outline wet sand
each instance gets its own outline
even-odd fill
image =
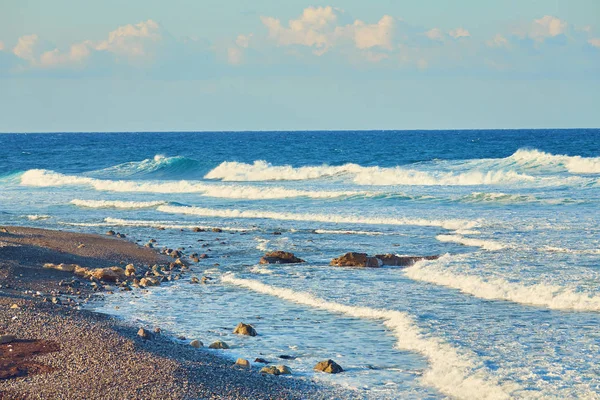
[[[132,263],[138,265],[169,264],[173,259],[120,238],[20,227],[0,227],[0,334],[15,335],[16,341],[0,345],[0,399],[252,399],[351,398],[350,394],[291,377],[261,375],[257,366],[250,369],[232,366],[232,362],[208,350],[192,348],[186,341],[179,342],[163,334],[157,334],[149,341],[137,336],[138,327],[111,317],[81,309],[79,305],[94,293],[89,281],[74,277],[71,273],[41,267],[46,263],[78,264],[92,269]],[[54,304],[52,299],[59,299],[60,304]]]

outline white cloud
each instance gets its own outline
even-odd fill
[[[486,40],[486,45],[490,47],[508,47],[508,41],[505,37],[500,34],[496,34],[493,38],[487,41]]]
[[[234,65],[238,65],[242,63],[243,59],[243,52],[239,47],[233,46],[234,47],[229,47],[227,53],[227,59],[229,63],[230,64]]]
[[[448,34],[455,39],[457,39],[465,37],[469,37],[471,36],[468,30],[465,29],[461,27],[460,27],[450,31],[449,32]]]
[[[390,50],[393,48],[392,39],[393,32],[395,21],[390,15],[385,15],[375,24],[366,24],[358,19],[352,25],[348,25],[337,32],[346,30],[351,33],[356,47],[359,49],[368,49],[374,47],[379,47]]]
[[[252,38],[253,34],[245,35],[243,35],[239,34],[236,40],[236,45],[239,47],[243,48],[247,48],[249,47],[250,39]]]
[[[99,51],[107,51],[125,57],[131,61],[144,60],[152,57],[152,45],[161,41],[163,37],[160,25],[154,21],[150,19],[134,25],[130,24],[118,27],[117,29],[109,33],[108,39],[100,42],[95,45],[95,49]]]
[[[588,43],[592,46],[598,48],[600,48],[600,38],[592,38],[588,40]]]
[[[32,62],[35,60],[35,48],[37,43],[39,39],[35,33],[30,35],[26,35],[19,38],[17,44],[13,49],[13,53],[18,57],[25,60]]]
[[[2,41],[0,41],[0,51],[3,51],[5,48],[4,42]]]
[[[425,31],[425,36],[432,40],[441,41],[444,39],[444,33],[438,28],[434,28],[430,30],[426,32]]]
[[[82,65],[91,54],[91,42],[87,41],[82,43],[78,43],[71,46],[69,52],[66,53],[62,53],[57,49],[45,52],[40,56],[39,63],[40,66],[46,68],[64,66]]]
[[[284,46],[296,44],[316,48],[315,53],[321,54],[327,50],[333,40],[332,36],[333,26],[337,19],[336,11],[330,6],[325,7],[309,7],[304,10],[301,16],[297,19],[290,20],[287,27],[282,26],[280,20],[272,17],[261,17],[261,21],[269,29],[269,37],[274,40],[280,45]]]
[[[540,42],[545,40],[546,38],[553,37],[560,35],[566,32],[568,25],[566,22],[552,16],[547,15],[539,19],[534,20],[529,33],[529,37],[535,40]]]

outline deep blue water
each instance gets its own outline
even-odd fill
[[[219,338],[233,345],[227,356],[253,358],[293,353],[298,358],[286,362],[298,376],[353,388],[359,397],[376,398],[508,398],[600,398],[600,382],[600,222],[600,129],[564,130],[317,132],[0,134],[0,224],[25,225],[100,233],[113,228],[142,243],[154,237],[161,246],[178,247],[212,256],[194,267],[194,274],[213,276],[217,284],[192,286],[185,281],[168,283],[147,292],[119,293],[107,297],[98,309],[206,342]],[[440,254],[444,257],[407,268],[354,269],[329,267],[329,260],[348,251],[421,255]],[[260,266],[257,259],[267,250],[290,250],[308,262],[292,266]],[[322,358],[335,358],[348,372],[334,376],[314,375],[310,367]],[[260,335],[251,339],[233,336],[230,328],[242,320],[254,324]],[[192,233],[194,226],[223,228],[223,233]]]

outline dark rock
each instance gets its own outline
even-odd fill
[[[281,251],[275,251],[266,253],[260,260],[259,263],[262,264],[280,264],[297,263],[301,263],[305,262],[305,261],[295,256],[293,253]]]
[[[223,230],[220,228],[212,228],[212,232],[219,233],[221,233]]]
[[[365,267],[375,268],[379,267],[383,264],[382,261],[375,257],[370,257],[365,253],[361,253],[351,252],[334,259],[330,262],[330,265],[335,266]]]
[[[278,231],[276,231],[272,233],[274,234],[272,235],[281,235],[282,233]]]
[[[269,364],[269,361],[266,360],[262,358],[256,358],[254,361],[254,362],[259,363],[265,364]]]
[[[315,371],[320,371],[328,373],[336,374],[337,373],[343,372],[343,371],[342,367],[329,358],[328,360],[322,361],[316,364],[314,368]]]
[[[201,254],[198,258],[203,259],[209,258],[209,256],[205,253]]]
[[[114,236],[116,234],[115,231],[111,230],[110,230],[106,232],[106,235],[110,236]]]
[[[197,277],[193,277],[190,279],[190,283],[192,284],[196,284],[200,283],[200,281]]]
[[[196,228],[193,228],[193,232],[203,232],[206,230],[198,227],[194,227]]]
[[[251,336],[256,336],[257,334],[256,330],[250,325],[246,324],[240,322],[236,327],[233,332],[235,334]]]
[[[416,262],[422,260],[434,260],[440,257],[436,255],[430,256],[398,256],[393,254],[389,254],[375,255],[376,258],[382,261],[383,265],[390,266],[411,266]]]
[[[153,335],[152,334],[151,332],[143,328],[140,328],[137,333],[138,336],[145,340],[151,340]]]
[[[291,360],[295,360],[296,358],[295,356],[285,355],[280,355],[279,357],[280,359]]]

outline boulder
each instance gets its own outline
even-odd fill
[[[290,368],[284,365],[279,365],[275,368],[277,368],[281,375],[288,375],[292,374],[292,372]]]
[[[301,263],[305,262],[305,261],[295,256],[293,253],[281,251],[275,251],[266,253],[260,260],[259,263],[262,264],[280,264],[297,263]]]
[[[235,334],[251,336],[256,336],[257,334],[256,330],[250,325],[240,322],[236,327],[233,332]]]
[[[440,257],[436,255],[432,256],[400,256],[393,254],[389,254],[375,255],[376,258],[382,261],[383,265],[390,266],[412,266],[415,262],[426,259],[427,260],[434,260]]]
[[[191,278],[190,281],[191,284],[197,284],[201,281],[196,277],[195,276]]]
[[[375,268],[379,267],[383,264],[382,261],[375,257],[370,257],[365,253],[349,252],[342,256],[333,259],[330,263],[330,265],[335,266],[364,267]]]
[[[195,348],[198,348],[203,347],[203,343],[200,341],[195,339],[190,342],[190,345]]]
[[[155,277],[143,277],[139,282],[139,286],[146,287],[152,286],[156,286],[160,285],[160,279],[159,279]]]
[[[196,228],[193,228],[193,232],[203,232],[206,230],[198,227],[194,227]]]
[[[211,344],[209,346],[210,349],[229,349],[229,346],[224,342],[219,340],[219,341],[214,342]]]
[[[343,371],[342,367],[329,358],[328,360],[322,361],[316,364],[314,368],[315,371],[322,371],[322,372],[335,374],[338,373],[343,372]]]
[[[152,335],[153,336],[151,332],[143,328],[140,328],[137,333],[138,336],[145,340],[149,340],[152,339]]]
[[[262,358],[257,358],[253,361],[257,363],[269,364],[269,361],[266,360]]]
[[[88,271],[89,276],[100,280],[109,281],[113,282],[119,280],[125,280],[125,270],[120,267],[113,266],[108,268],[98,268]]]
[[[89,274],[89,270],[87,268],[79,266],[76,266],[74,272],[76,275],[81,276],[86,276]]]
[[[106,235],[111,236],[112,236],[116,235],[116,232],[112,230],[110,230],[106,232]]]
[[[42,267],[47,268],[54,269],[67,272],[74,272],[77,266],[78,268],[79,266],[75,264],[62,264],[64,263],[58,264],[47,263]]]
[[[282,374],[281,373],[277,367],[273,366],[264,366],[260,371],[260,373],[265,374],[278,375]]]
[[[212,230],[210,231],[217,233],[221,233],[222,231],[222,229],[220,228],[212,228]]]
[[[248,368],[250,367],[250,362],[247,360],[242,358],[238,358],[235,363],[235,365]]]
[[[125,275],[129,277],[134,276],[135,276],[136,272],[136,270],[133,264],[127,264],[125,268]]]

